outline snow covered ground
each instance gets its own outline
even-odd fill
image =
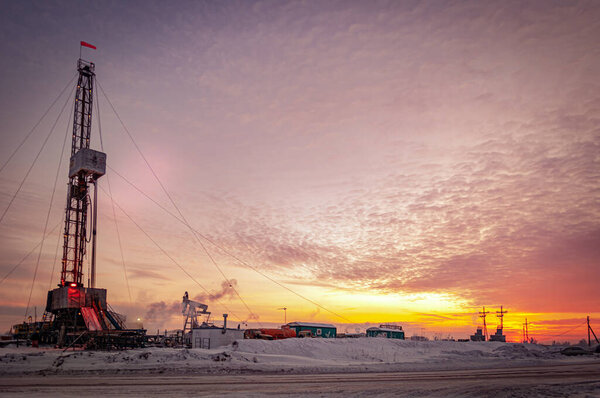
[[[240,340],[228,346],[209,350],[195,349],[152,348],[121,351],[65,351],[47,348],[11,347],[0,348],[0,377],[32,375],[106,374],[119,375],[142,374],[180,375],[185,374],[305,373],[342,373],[479,369],[600,362],[600,356],[566,357],[560,354],[558,349],[539,345],[490,342],[463,342],[435,341],[419,342],[373,338],[345,339],[312,339],[308,338],[273,341],[255,340]]]

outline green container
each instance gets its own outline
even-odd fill
[[[330,324],[313,323],[303,322],[292,322],[287,324],[291,329],[295,330],[297,337],[313,337],[332,338],[336,338],[337,329],[334,325]]]

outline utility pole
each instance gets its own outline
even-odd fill
[[[480,311],[479,314],[479,318],[480,316],[483,320],[484,336],[484,341],[488,341],[488,334],[486,322],[486,315],[490,312],[485,310],[485,306],[483,306],[483,311]]]
[[[524,325],[524,332],[525,342],[529,343],[528,326],[529,324],[527,318],[526,319]]]
[[[508,313],[508,311],[505,311],[503,310],[503,306],[501,306],[501,310],[500,311],[496,311],[497,317],[501,318],[500,319],[500,329],[503,330],[503,320],[504,314]]]
[[[278,310],[283,310],[284,312],[284,325],[287,324],[287,314],[286,316],[287,307],[281,307],[283,308],[278,308]]]
[[[591,317],[587,316],[587,320],[588,336],[588,345],[590,348],[591,344],[590,332],[594,337],[596,341],[596,342],[600,344],[600,342],[598,338],[591,327],[590,322],[590,318]]]

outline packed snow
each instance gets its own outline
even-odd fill
[[[475,369],[578,363],[600,360],[598,355],[579,357],[566,357],[560,354],[558,348],[539,345],[490,342],[414,341],[375,338],[339,339],[314,339],[307,338],[271,341],[261,340],[239,340],[228,346],[209,350],[200,349],[152,348],[118,351],[66,351],[50,348],[10,347],[0,348],[0,376],[67,374],[217,374],[253,373],[322,373],[411,371]]]

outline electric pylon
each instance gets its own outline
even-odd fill
[[[500,329],[503,330],[503,320],[504,314],[508,313],[508,311],[504,311],[503,308],[503,306],[502,305],[500,311],[496,311],[497,317],[501,318],[500,319]]]
[[[479,312],[479,318],[480,316],[483,320],[483,321],[484,341],[488,341],[489,338],[487,328],[486,321],[486,317],[489,312],[485,310],[485,306],[483,306],[483,310]]]

